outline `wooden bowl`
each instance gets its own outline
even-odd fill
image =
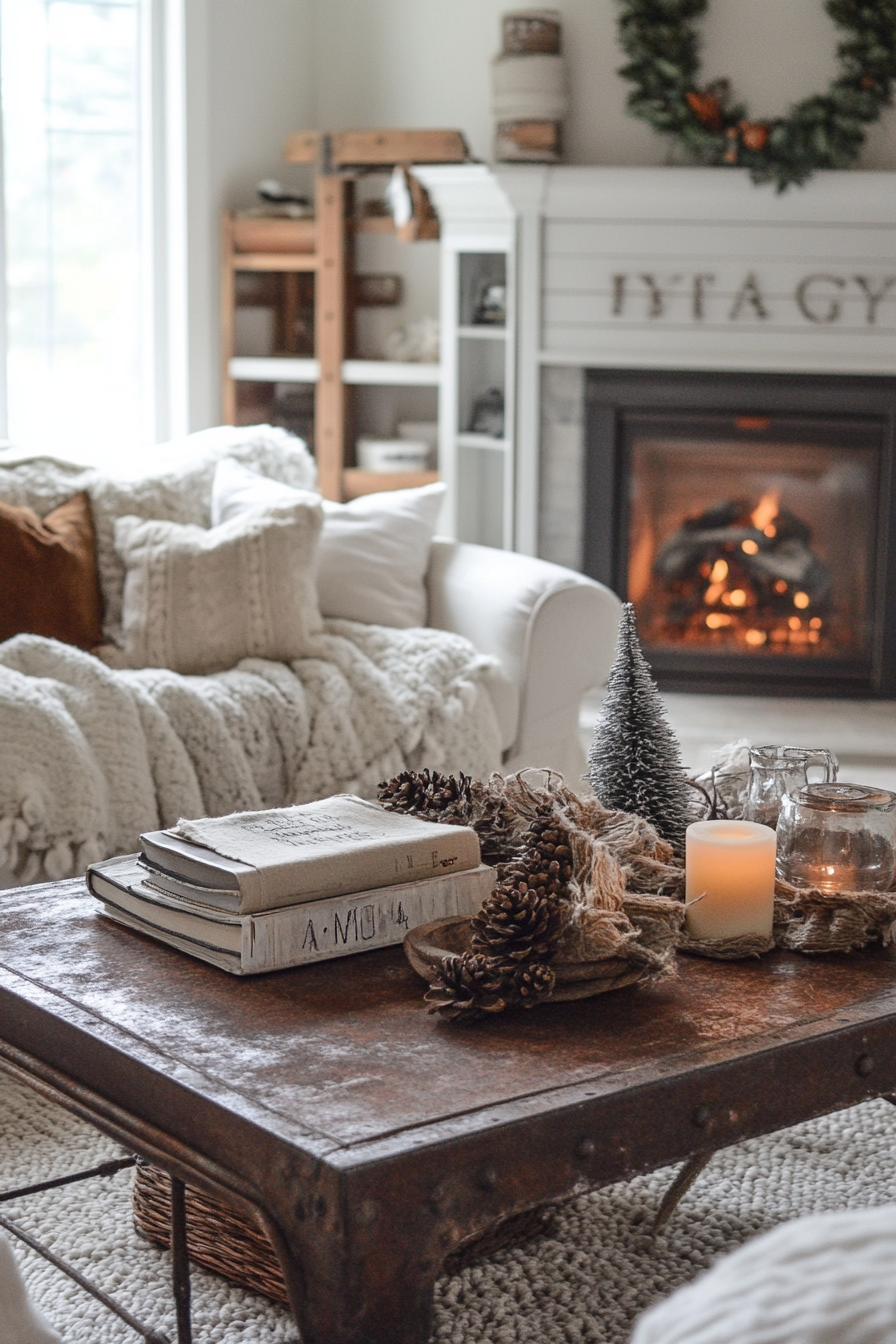
[[[556,984],[548,1002],[556,1002],[578,1000],[636,983],[651,974],[645,967],[635,966],[624,958],[612,957],[603,960],[577,963],[554,961],[550,965],[556,977]],[[470,916],[452,916],[419,926],[409,932],[403,940],[404,952],[413,969],[427,982],[433,981],[446,960],[472,950]]]

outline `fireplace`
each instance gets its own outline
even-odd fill
[[[896,471],[894,461],[896,378],[876,377],[601,370],[587,373],[585,569],[635,605],[642,642],[660,685],[668,689],[833,695],[896,696]]]

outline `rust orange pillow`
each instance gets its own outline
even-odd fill
[[[60,505],[42,520],[31,509],[0,503],[0,641],[21,633],[39,634],[87,649],[102,643],[102,600],[97,572],[96,537],[89,496],[84,490]]]

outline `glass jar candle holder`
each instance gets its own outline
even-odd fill
[[[875,787],[844,783],[826,783],[805,786],[784,797],[778,822],[776,872],[779,877],[797,887],[814,887],[826,892],[889,890],[896,877],[896,793]]]

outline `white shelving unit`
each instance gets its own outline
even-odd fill
[[[441,386],[439,424],[439,459],[441,475],[448,485],[446,529],[459,539],[509,549],[515,545],[515,312],[516,216],[512,204],[488,166],[481,164],[416,166],[414,172],[426,189],[439,216],[441,232]],[[493,388],[503,395],[504,419],[502,434],[494,436],[472,430],[477,400]],[[505,325],[475,324],[474,315],[484,285],[503,284],[506,295]]]
[[[236,356],[229,359],[227,367],[230,377],[237,381],[269,382],[273,383],[286,382],[293,382],[301,384],[313,384],[318,381],[320,374],[319,360],[312,358],[303,358],[251,356]]]
[[[411,386],[440,387],[442,380],[440,365],[435,363],[411,363],[361,359],[345,360],[342,365],[343,383],[360,386]]]
[[[413,363],[353,359],[342,361],[342,380],[346,385],[367,386],[417,386],[440,387],[442,380],[440,364],[432,363]],[[230,377],[236,380],[277,383],[286,382],[313,384],[320,378],[320,364],[315,358],[293,358],[278,356],[264,357],[234,356],[228,362]]]
[[[222,292],[225,333],[224,346],[225,418],[236,424],[238,414],[255,413],[252,388],[261,414],[272,399],[264,386],[314,386],[315,445],[322,491],[329,498],[350,498],[359,493],[423,483],[437,478],[436,472],[400,473],[381,480],[352,466],[345,439],[360,432],[390,435],[396,422],[433,420],[438,403],[438,475],[448,486],[440,530],[459,539],[513,549],[516,537],[516,343],[515,339],[516,213],[500,182],[486,165],[466,162],[415,165],[411,172],[427,191],[439,221],[438,294],[441,350],[439,363],[393,362],[375,358],[340,358],[347,351],[376,347],[369,334],[355,344],[345,324],[355,313],[345,279],[355,267],[355,243],[373,221],[355,213],[352,184],[346,179],[320,176],[317,185],[317,217],[298,243],[316,250],[286,254],[239,250],[234,241],[238,221],[225,217]],[[272,309],[274,328],[254,345],[236,340],[237,308],[268,310],[269,293],[236,302],[236,282],[242,271],[272,272],[256,285],[279,286],[281,308]],[[314,273],[314,357],[285,340],[301,301],[308,309],[308,296],[296,280],[275,280],[290,270]],[[477,320],[483,290],[496,284],[505,290],[505,322],[499,325]],[[419,304],[421,277],[427,284],[422,254],[408,265]],[[476,405],[491,392],[491,424],[482,424]],[[378,271],[386,257],[367,257],[366,266]],[[356,388],[347,411],[344,388]],[[250,404],[240,411],[239,396]]]

